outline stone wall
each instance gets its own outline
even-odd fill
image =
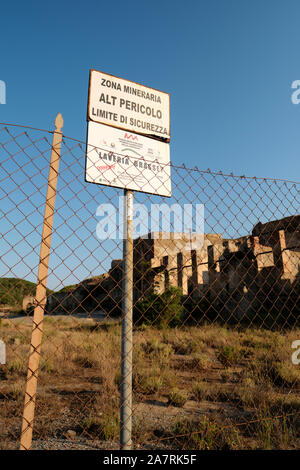
[[[300,256],[299,215],[266,224],[256,224],[251,235],[234,239],[223,239],[222,234],[196,234],[155,232],[134,240],[134,302],[152,292],[161,293],[170,286],[180,287],[184,295],[196,299],[205,297],[211,302],[227,303],[226,309],[235,312],[237,317],[257,310],[258,304],[263,303],[270,289],[285,293],[295,282],[299,282]],[[84,281],[70,291],[53,294],[48,297],[47,311],[53,313],[91,312],[99,309],[112,316],[121,314],[123,265],[122,260],[113,260],[110,271],[106,274]]]

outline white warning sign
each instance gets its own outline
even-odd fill
[[[90,73],[88,106],[88,120],[127,130],[150,137],[158,138],[166,142],[170,142],[170,97],[168,93],[163,92],[117,77],[95,70],[91,70]]]
[[[169,144],[124,130],[117,129],[94,122],[88,121],[87,149],[85,179],[88,182],[154,194],[162,196],[171,197],[170,156]]]

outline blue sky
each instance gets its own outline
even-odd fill
[[[299,25],[300,3],[296,0],[194,0],[126,1],[103,2],[99,1],[1,2],[1,55],[0,78],[7,84],[7,105],[0,105],[0,121],[27,125],[51,130],[56,112],[62,112],[65,121],[64,134],[84,140],[86,131],[86,111],[89,69],[94,68],[171,93],[171,158],[174,163],[226,171],[242,174],[299,180],[300,158],[300,107],[291,103],[291,83],[300,78],[300,61],[299,57],[300,31]]]

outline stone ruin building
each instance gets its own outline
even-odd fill
[[[300,227],[300,216],[292,216],[262,224],[258,223],[252,230],[252,234],[235,239],[226,239],[220,234],[191,235],[186,233],[172,233],[156,232],[134,240],[134,302],[153,292],[161,295],[169,286],[180,287],[184,296],[195,301],[203,299],[214,306],[221,315],[234,315],[236,319],[244,316],[267,315],[270,308],[284,315],[299,315]],[[71,291],[53,294],[48,297],[47,308],[48,313],[71,313],[79,311],[89,313],[95,310],[102,310],[112,316],[121,314],[123,260],[113,260],[108,273],[82,282]]]

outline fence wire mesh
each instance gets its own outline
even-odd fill
[[[300,328],[299,285],[300,247],[299,184],[289,181],[230,175],[171,165],[172,195],[170,199],[134,192],[134,205],[140,216],[133,245],[133,433],[133,448],[140,449],[279,449],[300,448],[300,366],[299,362]],[[86,144],[63,136],[50,255],[45,312],[32,443],[32,449],[118,449],[120,428],[121,332],[123,289],[123,240],[117,235],[122,227],[121,209],[123,192],[119,189],[86,183],[84,178]],[[0,449],[14,449],[19,447],[38,268],[53,133],[14,126],[0,126],[1,187],[0,305],[1,318],[0,337],[6,347],[6,362],[0,366]],[[165,213],[150,223],[153,206],[164,203],[173,207],[167,232]],[[194,208],[204,206],[203,236],[194,234]],[[104,214],[109,215],[105,228],[114,222],[115,235],[99,239]],[[184,217],[190,217],[189,230],[181,229],[176,207],[185,208]]]

